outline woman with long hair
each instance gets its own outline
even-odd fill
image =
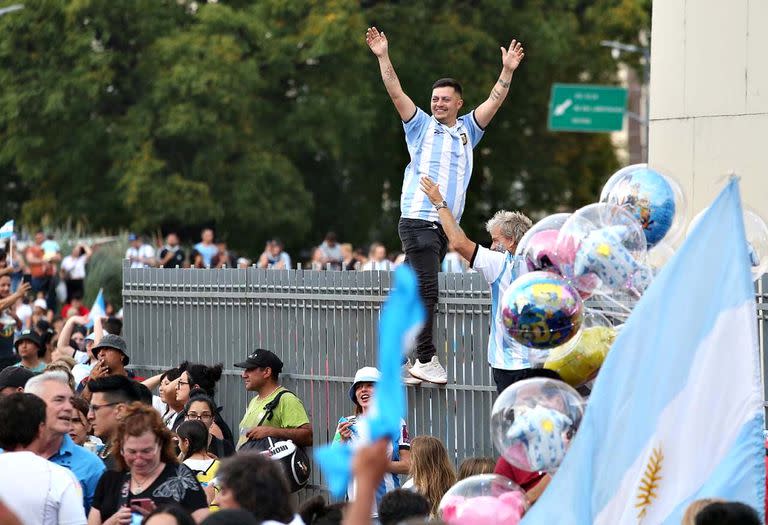
[[[411,446],[411,457],[410,472],[411,478],[404,484],[404,488],[412,488],[428,499],[431,510],[431,516],[437,516],[437,512],[440,501],[447,490],[456,483],[456,472],[448,456],[447,450],[440,440],[431,436],[419,436],[413,439]]]
[[[211,399],[215,399],[216,385],[222,376],[223,368],[222,364],[211,366],[200,364],[184,362],[179,367],[182,373],[178,381],[178,386],[176,396],[178,402],[184,404],[189,402],[192,391],[198,388],[203,390]],[[212,435],[228,441],[234,445],[233,433],[220,414],[220,407],[217,407],[214,417],[214,424],[209,429]],[[174,424],[173,431],[186,418],[180,416]]]
[[[116,525],[130,522],[136,515],[140,518],[149,514],[156,508],[164,504],[177,503],[190,512],[197,523],[201,522],[209,513],[206,495],[194,474],[188,467],[179,464],[172,435],[155,409],[140,402],[133,402],[124,410],[112,444],[112,454],[118,470],[106,471],[98,483],[88,518],[88,525]]]

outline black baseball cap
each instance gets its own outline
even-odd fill
[[[263,349],[257,349],[248,356],[244,362],[234,364],[235,367],[247,369],[258,368],[264,368],[269,367],[276,373],[281,373],[283,366],[283,362],[271,351]]]
[[[14,341],[14,346],[17,350],[20,342],[25,341],[31,341],[40,349],[42,345],[40,338],[37,333],[33,330],[29,329],[24,329],[21,333]]]
[[[34,373],[27,369],[19,366],[11,366],[0,371],[0,389],[8,387],[12,387],[17,388],[25,386],[27,381],[35,375]]]

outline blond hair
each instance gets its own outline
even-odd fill
[[[411,459],[410,474],[413,479],[414,486],[429,502],[432,516],[437,516],[439,504],[444,494],[456,481],[456,474],[445,447],[439,439],[431,436],[419,436],[413,439],[411,447]]]
[[[681,522],[681,525],[695,525],[697,514],[706,507],[714,503],[722,503],[726,501],[719,498],[702,498],[692,502],[686,509]]]

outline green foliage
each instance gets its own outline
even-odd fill
[[[0,213],[32,225],[57,225],[67,220],[91,229],[151,231],[163,227],[215,225],[233,247],[257,254],[268,236],[281,235],[293,249],[315,243],[331,228],[356,244],[377,238],[397,247],[396,227],[403,170],[408,161],[401,125],[381,83],[376,61],[364,44],[365,27],[376,23],[389,37],[392,58],[404,88],[419,106],[427,107],[430,83],[438,77],[453,76],[465,85],[465,108],[475,107],[486,98],[500,70],[500,47],[515,37],[525,42],[526,60],[515,75],[510,95],[478,147],[463,223],[469,235],[483,240],[482,222],[497,208],[520,208],[532,214],[589,203],[617,164],[608,136],[548,132],[546,121],[550,85],[555,82],[615,83],[616,64],[598,41],[612,38],[635,44],[641,32],[649,28],[650,0],[429,0],[424,2],[237,0],[210,4],[160,0],[25,0],[25,9],[0,19]]]
[[[122,269],[123,259],[128,243],[124,240],[120,242],[112,242],[99,247],[90,259],[87,270],[85,286],[84,304],[90,308],[97,296],[99,289],[103,288],[104,300],[112,303],[116,311],[122,307]]]

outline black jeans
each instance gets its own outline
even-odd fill
[[[438,275],[441,263],[447,251],[447,238],[441,226],[437,223],[417,219],[399,218],[398,231],[406,257],[406,261],[415,272],[419,281],[420,294],[425,306],[427,314],[424,327],[416,340],[416,357],[423,363],[429,362],[436,353],[436,349],[432,339],[435,308],[438,298]]]
[[[536,377],[540,377],[560,380],[561,379],[558,373],[554,371],[542,368],[529,368],[514,370],[508,370],[492,368],[492,376],[497,388],[497,393],[500,394],[508,387],[514,383],[522,380]]]

